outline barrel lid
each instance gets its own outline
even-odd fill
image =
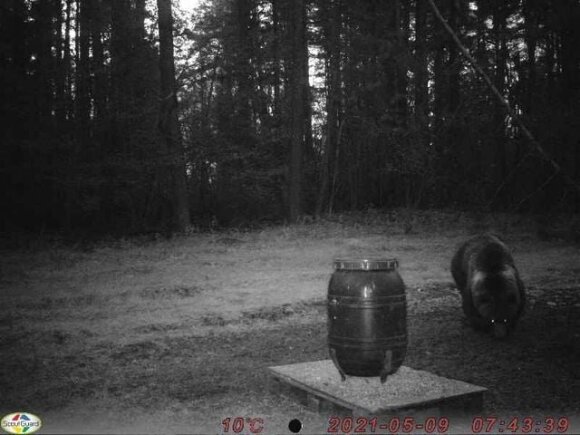
[[[334,259],[334,270],[360,270],[364,271],[375,270],[393,270],[398,268],[398,263],[397,259]]]

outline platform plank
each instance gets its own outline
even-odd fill
[[[326,413],[331,412],[362,415],[392,415],[401,413],[410,414],[421,414],[425,412],[432,415],[471,413],[481,411],[483,404],[483,395],[488,389],[468,383],[439,376],[426,371],[418,370],[403,366],[382,385],[378,377],[349,377],[343,382],[331,360],[318,361],[272,367],[268,368],[271,378],[271,389],[294,399],[313,410]]]

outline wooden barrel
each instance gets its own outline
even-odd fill
[[[397,270],[398,264],[396,259],[347,259],[334,261],[334,272],[331,277],[328,289],[328,343],[331,358],[339,371],[343,380],[348,375],[365,377],[380,376],[383,383],[389,374],[395,373],[402,364],[406,354],[407,344],[406,305],[405,286]]]

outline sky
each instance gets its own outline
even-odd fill
[[[188,10],[186,11],[191,11],[199,4],[199,0],[178,0],[183,9]]]

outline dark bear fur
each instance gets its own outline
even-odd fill
[[[485,234],[475,237],[462,244],[454,256],[451,263],[451,272],[462,297],[462,306],[468,322],[476,329],[487,331],[491,329],[497,338],[504,338],[514,329],[523,311],[525,303],[525,290],[509,249],[500,238],[492,234]]]

